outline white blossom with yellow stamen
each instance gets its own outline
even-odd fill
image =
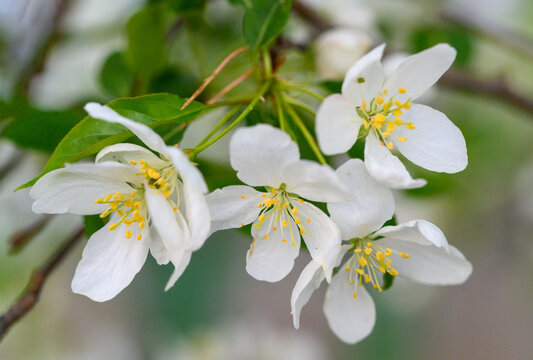
[[[95,164],[74,164],[53,171],[43,176],[33,187],[29,195],[34,199],[33,210],[38,213],[71,213],[81,215],[100,214],[101,219],[109,217],[109,223],[90,237],[77,268],[72,283],[73,291],[87,296],[95,301],[106,301],[114,297],[131,282],[144,263],[149,250],[159,264],[173,263],[175,269],[164,290],[171,288],[188,265],[192,252],[200,248],[210,233],[210,215],[204,195],[208,189],[200,172],[178,148],[167,146],[159,135],[146,126],[123,117],[108,107],[89,102],[85,108],[91,117],[124,125],[156,153],[137,145],[122,143],[107,147],[98,152]]]
[[[352,343],[360,341],[372,331],[375,321],[375,305],[364,285],[369,286],[378,291],[382,291],[381,277],[386,273],[392,276],[404,276],[420,283],[431,285],[454,285],[463,283],[471,274],[472,266],[456,248],[448,244],[446,238],[439,228],[424,220],[415,220],[400,225],[381,227],[394,214],[394,204],[392,195],[389,189],[379,184],[368,174],[362,161],[358,159],[351,159],[336,170],[343,184],[354,191],[357,200],[353,202],[339,203],[328,203],[328,209],[333,220],[338,224],[342,234],[342,239],[347,241],[337,259],[336,267],[346,258],[333,277],[326,293],[323,309],[331,329],[343,342]],[[301,309],[307,303],[315,289],[319,287],[324,279],[321,269],[311,261],[302,272],[292,293],[291,304],[294,326],[298,328]]]
[[[274,282],[283,279],[291,270],[300,247],[300,236],[304,239],[312,257],[329,281],[335,260],[340,249],[341,238],[338,228],[324,212],[305,200],[324,202],[346,201],[351,196],[336,176],[331,168],[311,161],[301,160],[297,145],[285,132],[268,125],[261,124],[251,127],[239,129],[230,141],[230,158],[232,167],[237,171],[238,178],[249,186],[236,185],[218,189],[207,196],[212,220],[212,231],[241,227],[253,222],[252,229],[253,242],[248,252],[246,269],[250,275],[259,280]],[[252,187],[264,187],[265,191],[258,191]]]
[[[446,44],[439,44],[431,48],[406,58],[388,78],[385,77],[381,61],[384,45],[377,47],[354,64],[347,73],[342,86],[342,94],[334,94],[326,98],[318,109],[316,121],[316,129],[319,145],[324,153],[330,155],[346,152],[354,145],[359,136],[366,136],[365,151],[365,164],[369,173],[380,182],[391,188],[405,189],[419,187],[425,185],[426,181],[422,179],[413,180],[402,163],[390,150],[396,149],[408,159],[417,165],[432,171],[450,173],[462,171],[468,163],[465,140],[461,132],[444,114],[425,105],[412,103],[434,84],[451,65],[456,57],[456,50]]]

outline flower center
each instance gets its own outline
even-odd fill
[[[110,224],[107,228],[111,231],[114,231],[117,227],[123,223],[128,227],[135,222],[140,229],[143,229],[146,224],[146,213],[144,203],[144,188],[136,188],[130,193],[126,194],[119,191],[113,194],[108,194],[103,198],[96,199],[94,202],[97,204],[106,204],[110,207],[100,214],[100,218],[104,218],[114,212],[116,212],[120,218],[119,222]],[[132,237],[132,232],[128,230],[125,233],[125,237],[129,239]],[[136,240],[141,240],[143,235],[139,234]]]
[[[393,99],[398,94],[405,94],[407,89],[400,87],[395,95],[388,97],[387,101],[384,100],[389,92],[386,88],[368,104],[363,100],[361,106],[356,108],[357,113],[363,120],[363,125],[365,130],[374,129],[381,141],[381,145],[386,146],[389,150],[393,150],[393,143],[390,138],[395,138],[400,142],[405,142],[407,139],[403,136],[398,136],[393,132],[403,126],[410,130],[414,129],[415,125],[411,122],[404,122],[400,117],[403,113],[411,108],[411,98],[404,102]]]
[[[257,223],[253,226],[259,229],[264,226],[268,227],[263,238],[268,239],[271,233],[281,231],[282,242],[288,242],[288,237],[290,237],[292,246],[296,246],[296,242],[300,239],[299,235],[310,234],[304,225],[304,221],[309,224],[311,221],[308,217],[303,217],[296,203],[304,203],[304,201],[296,196],[285,191],[285,187],[283,184],[277,189],[272,188],[266,193],[262,193],[263,200],[257,204],[261,210]],[[300,234],[294,234],[293,229],[290,225],[290,221],[296,224]],[[242,199],[246,198],[243,194]]]
[[[383,274],[387,273],[393,276],[398,276],[398,271],[392,267],[392,259],[389,258],[393,253],[405,259],[409,258],[409,254],[401,252],[388,248],[384,248],[366,239],[357,239],[353,240],[354,244],[353,255],[348,261],[344,270],[350,272],[349,283],[354,285],[354,292],[353,294],[354,300],[357,296],[356,288],[362,285],[363,281],[366,283],[371,283],[373,287],[379,291],[383,291],[378,279],[376,270]]]

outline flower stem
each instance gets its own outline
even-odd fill
[[[220,128],[228,122],[231,118],[242,106],[238,105],[234,107],[223,116],[220,120],[204,139],[199,142],[196,147],[200,146],[207,142]]]
[[[282,95],[278,92],[274,92],[275,102],[276,100],[276,105],[278,113],[278,118],[280,126],[280,129],[285,132],[287,132],[288,128],[286,120],[284,114],[283,110]]]
[[[253,109],[257,103],[263,96],[271,86],[272,82],[271,80],[267,80],[263,85],[257,94],[253,99],[238,117],[230,124],[223,130],[211,139],[203,144],[196,146],[191,152],[192,158],[210,146],[221,138],[230,131],[244,119]]]
[[[288,90],[292,90],[304,93],[310,96],[314,97],[319,100],[322,101],[325,99],[323,96],[311,90],[301,87],[293,85],[287,84],[282,84],[283,88]]]
[[[286,102],[303,110],[307,112],[314,117],[316,117],[316,113],[314,110],[304,103],[300,101],[289,96],[285,96]]]
[[[272,77],[272,63],[270,54],[268,49],[264,49],[262,52],[262,56],[265,73],[265,79],[266,77],[268,79]]]
[[[327,162],[319,149],[316,141],[305,125],[302,120],[296,112],[289,103],[285,101],[285,106],[290,116],[296,124],[300,130],[317,158],[321,164],[327,165]]]

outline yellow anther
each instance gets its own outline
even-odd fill
[[[399,137],[398,140],[400,142],[405,142],[407,140],[406,137]]]
[[[407,259],[408,257],[409,259],[410,255],[406,253],[401,252],[400,255],[401,256]]]
[[[258,218],[259,221],[263,221],[263,220],[265,216],[263,212]]]
[[[263,205],[264,204],[260,203],[258,204],[258,208],[261,208]]]
[[[389,267],[391,266],[392,262],[392,260],[390,259],[386,262],[386,266]]]
[[[382,251],[378,251],[376,254],[376,257],[378,261],[383,262],[385,259],[385,257]]]
[[[300,224],[301,222],[302,221],[298,218],[296,218],[295,221],[296,224]]]
[[[126,231],[125,233],[125,237],[128,239],[130,239],[132,236],[132,232],[130,231]]]
[[[402,106],[407,110],[409,110],[411,108],[411,104],[408,102],[407,102]]]
[[[164,191],[163,193],[166,198],[167,198],[171,195],[172,191],[170,190],[166,190],[168,191]]]
[[[375,118],[377,122],[384,122],[386,121],[386,117],[381,113],[377,113],[379,114],[376,114]]]
[[[99,217],[102,218],[104,218],[108,216],[109,214],[110,213],[106,210],[107,211],[102,212]]]
[[[282,239],[282,242],[287,242],[287,239]]]
[[[346,266],[345,269],[346,271],[350,271],[350,266]]]
[[[367,242],[366,245],[368,247],[370,247],[374,244],[371,242]]]
[[[382,135],[384,137],[388,137],[390,134],[390,132],[383,132]]]
[[[285,220],[283,220],[282,223],[282,227],[287,227],[288,225],[287,221]]]
[[[399,126],[403,124],[403,120],[399,118],[395,118],[394,121],[395,124]]]
[[[388,89],[383,89],[383,94],[387,94],[389,92]]]
[[[132,160],[128,162],[130,163],[130,164],[135,166],[136,164],[137,166],[137,162]]]
[[[135,190],[134,192],[133,190],[130,194],[130,197],[134,198],[136,194]]]
[[[178,210],[178,206],[174,206],[173,209],[173,211],[177,211]]]
[[[357,297],[357,295],[355,291],[353,294],[353,298],[356,299]]]
[[[377,289],[377,285],[376,284],[372,284],[372,287],[375,289]]]
[[[291,212],[293,215],[297,215],[298,214],[298,210],[297,207],[294,207],[291,211]]]
[[[276,208],[277,210],[281,210],[281,206],[279,205],[277,205]]]
[[[270,236],[266,235],[265,234],[264,239],[268,239],[269,237]]]
[[[108,229],[111,231],[114,231],[117,227],[118,225],[115,223],[111,223],[113,224],[109,225]]]
[[[379,266],[378,268],[377,266],[377,270],[383,273],[385,273],[386,269],[381,266]]]
[[[393,268],[392,267],[389,271],[390,275],[395,276],[397,276],[399,274],[397,270]]]
[[[364,270],[360,268],[357,268],[356,271],[359,275],[364,275]]]
[[[99,198],[93,201],[95,202],[93,203],[97,204],[103,201],[103,198]]]
[[[366,255],[370,255],[372,253],[372,249],[370,248],[366,248],[364,251],[364,252]]]
[[[410,122],[408,123],[407,123],[406,127],[411,130],[414,129],[415,129],[415,127],[414,123]]]
[[[359,248],[355,249],[354,248],[354,253],[360,253],[362,250]]]
[[[264,199],[267,195],[263,193],[262,196]]]
[[[274,195],[275,193],[276,195],[277,191],[276,189],[272,189],[271,191]]]
[[[120,217],[124,216],[124,214],[125,214],[123,210],[119,209],[117,212]]]
[[[121,194],[120,190],[119,192],[118,190],[113,196],[114,199],[118,199]]]
[[[364,128],[364,129],[368,130],[370,127],[370,125],[367,120],[364,120],[363,124]]]
[[[399,89],[398,87],[398,92],[402,94],[405,94],[406,93],[406,89],[404,87],[400,87]]]
[[[138,236],[137,234],[137,239],[139,242],[142,238],[142,235],[140,234]]]
[[[396,106],[401,107],[402,105],[402,104],[399,100],[395,100],[394,102]]]
[[[365,266],[367,265],[367,261],[364,257],[360,257],[359,256],[358,261],[361,266]]]
[[[394,149],[393,148],[393,144],[394,143],[390,142],[387,144],[387,148],[390,150]]]
[[[243,227],[244,225],[244,223],[242,221],[240,226]]]
[[[304,200],[302,199],[298,199],[299,204],[300,203],[304,203]]]
[[[403,113],[401,110],[397,109],[393,111],[393,115],[397,117],[402,115]]]
[[[380,105],[384,103],[384,100],[381,96],[377,96],[376,99],[376,103]]]
[[[353,280],[349,280],[349,284],[353,284]]]
[[[306,222],[309,223],[312,221],[308,218],[306,218]]]
[[[283,206],[283,208],[287,208],[288,207],[288,203],[284,203]]]
[[[104,200],[102,201],[107,202],[111,199],[112,195],[113,194],[107,194],[104,199]]]
[[[364,101],[362,101],[361,106],[362,109],[366,109],[366,102]]]
[[[364,277],[366,283],[372,282],[371,281],[371,279],[369,275],[367,274],[365,274]]]
[[[387,125],[387,129],[389,132],[393,132],[395,129],[395,124],[393,123],[388,123]]]
[[[277,231],[277,227],[275,226],[274,225],[272,229],[274,230],[272,231]]]
[[[140,221],[138,225],[139,228],[142,229],[145,227],[145,221]]]

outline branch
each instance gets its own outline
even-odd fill
[[[0,181],[2,180],[13,170],[20,164],[23,158],[23,153],[21,152],[16,152],[4,165],[0,166]]]
[[[315,27],[321,32],[331,29],[333,26],[330,22],[319,15],[316,11],[304,4],[297,0],[293,2],[292,9],[302,17],[302,18]]]
[[[502,80],[492,81],[485,81],[464,73],[450,71],[443,76],[439,81],[438,84],[446,87],[469,92],[473,92],[494,97],[512,104],[533,115],[533,101],[514,91]]]
[[[27,244],[49,221],[53,216],[49,214],[45,214],[40,217],[35,221],[25,228],[22,229],[11,235],[9,241],[10,248],[8,250],[10,254],[15,254],[21,251]]]
[[[8,330],[19,320],[24,316],[35,306],[38,301],[44,285],[49,276],[74,246],[82,237],[85,229],[81,228],[67,240],[51,258],[51,259],[34,273],[26,289],[21,295],[18,301],[11,306],[0,318],[0,341],[4,337]]]

